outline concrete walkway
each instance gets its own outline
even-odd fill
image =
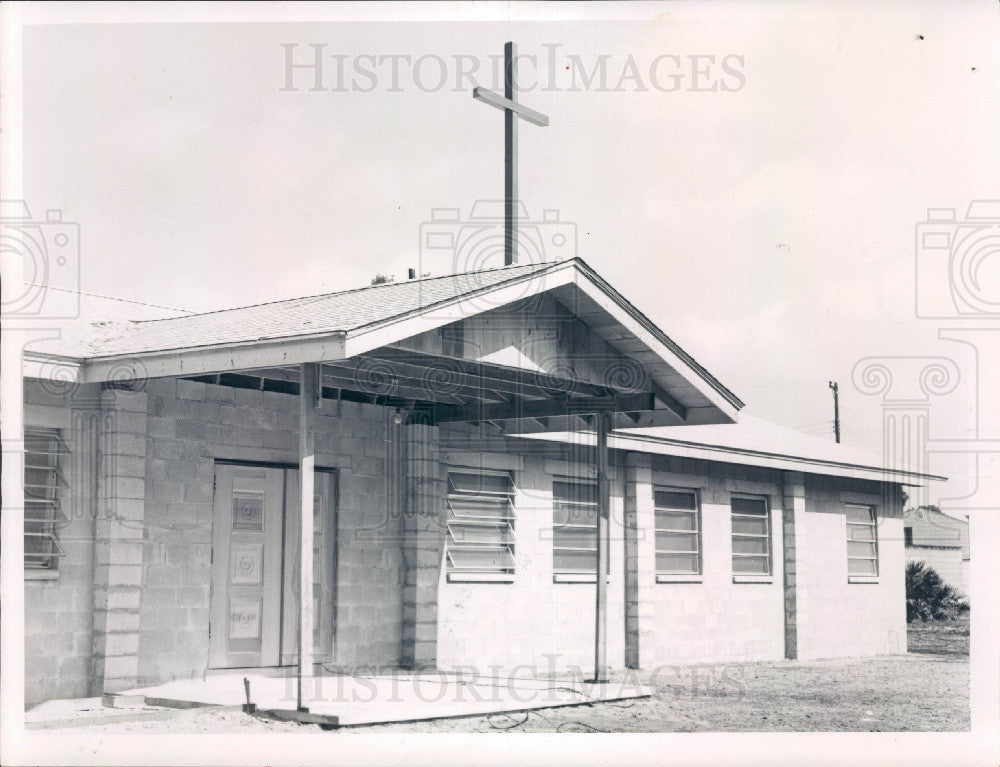
[[[589,684],[578,680],[465,677],[458,674],[433,671],[417,673],[403,672],[371,676],[324,675],[305,680],[303,688],[303,706],[308,709],[308,716],[296,711],[296,681],[294,677],[278,677],[250,671],[208,676],[204,679],[178,680],[155,686],[130,690],[116,694],[119,700],[133,699],[149,705],[185,707],[198,706],[240,706],[246,703],[244,678],[249,681],[250,699],[258,714],[296,721],[307,721],[337,726],[358,726],[367,724],[409,722],[579,705],[649,697],[652,690],[629,681],[600,684]]]

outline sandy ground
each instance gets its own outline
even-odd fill
[[[956,731],[969,729],[968,620],[951,624],[910,627],[908,655],[801,662],[794,661],[678,666],[654,674],[635,672],[639,680],[656,687],[656,695],[648,699],[438,721],[370,726],[330,731],[328,735],[386,732],[680,732],[709,731]],[[50,702],[34,709],[27,714],[30,728],[95,734],[150,733],[318,732],[320,727],[261,719],[233,709],[208,708],[180,710],[143,707],[132,709],[105,709],[98,699]],[[636,680],[621,673],[618,679]]]

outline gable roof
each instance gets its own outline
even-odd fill
[[[684,425],[656,428],[615,430],[609,437],[609,447],[616,449],[820,474],[899,483],[905,485],[923,485],[930,481],[945,481],[947,477],[911,471],[891,466],[886,460],[851,446],[819,438],[746,414],[741,414],[738,422],[729,424]],[[572,435],[565,433],[536,433],[523,437],[558,441],[593,442],[592,434]]]
[[[153,317],[137,310],[130,301],[124,306],[106,305],[109,310],[103,321],[75,323],[75,333],[34,346],[33,350],[81,359],[186,349],[223,344],[270,340],[322,333],[347,332],[377,324],[542,271],[552,264],[541,263],[381,284],[316,295],[199,313],[173,313],[168,310]]]
[[[34,344],[31,348],[51,354],[73,358],[84,357],[89,346],[95,338],[116,333],[119,326],[129,327],[140,322],[186,316],[194,313],[185,310],[126,299],[73,291],[61,291],[70,294],[75,316],[46,318],[40,323],[47,329],[58,331],[58,336]],[[61,289],[48,286],[45,291],[58,291]]]
[[[82,381],[96,381],[118,376],[138,378],[177,375],[193,375],[310,362],[347,359],[395,343],[423,332],[546,291],[571,305],[584,322],[593,322],[596,333],[640,362],[660,385],[689,409],[689,420],[731,421],[743,403],[578,257],[561,261],[526,264],[367,287],[231,309],[148,320],[90,323],[58,338],[39,341],[25,350],[26,374],[44,378],[45,361],[56,358]]]

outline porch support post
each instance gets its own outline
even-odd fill
[[[594,682],[607,682],[606,648],[607,634],[607,585],[609,550],[610,492],[608,450],[608,438],[611,416],[605,412],[594,416],[596,423],[596,473],[599,505],[597,519],[597,554],[596,595],[595,646],[595,661]]]
[[[307,711],[303,704],[303,680],[311,678],[313,673],[312,643],[314,630],[313,599],[313,549],[315,474],[315,415],[318,402],[320,369],[318,363],[303,363],[300,368],[299,426],[300,430],[299,453],[301,491],[300,536],[299,609],[297,707],[299,711]]]

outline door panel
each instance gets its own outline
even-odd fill
[[[219,668],[278,665],[280,638],[283,503],[285,478],[283,470],[263,467],[244,467],[218,464],[216,468],[215,481],[212,582],[209,666]]]
[[[335,521],[335,507],[336,475],[328,471],[317,471],[315,475],[313,572],[314,628],[313,646],[314,662],[331,661],[334,625]],[[300,489],[298,470],[288,470],[287,475],[285,499],[286,516],[284,554],[285,567],[283,578],[285,596],[282,624],[281,663],[290,665],[298,662],[299,549]]]

